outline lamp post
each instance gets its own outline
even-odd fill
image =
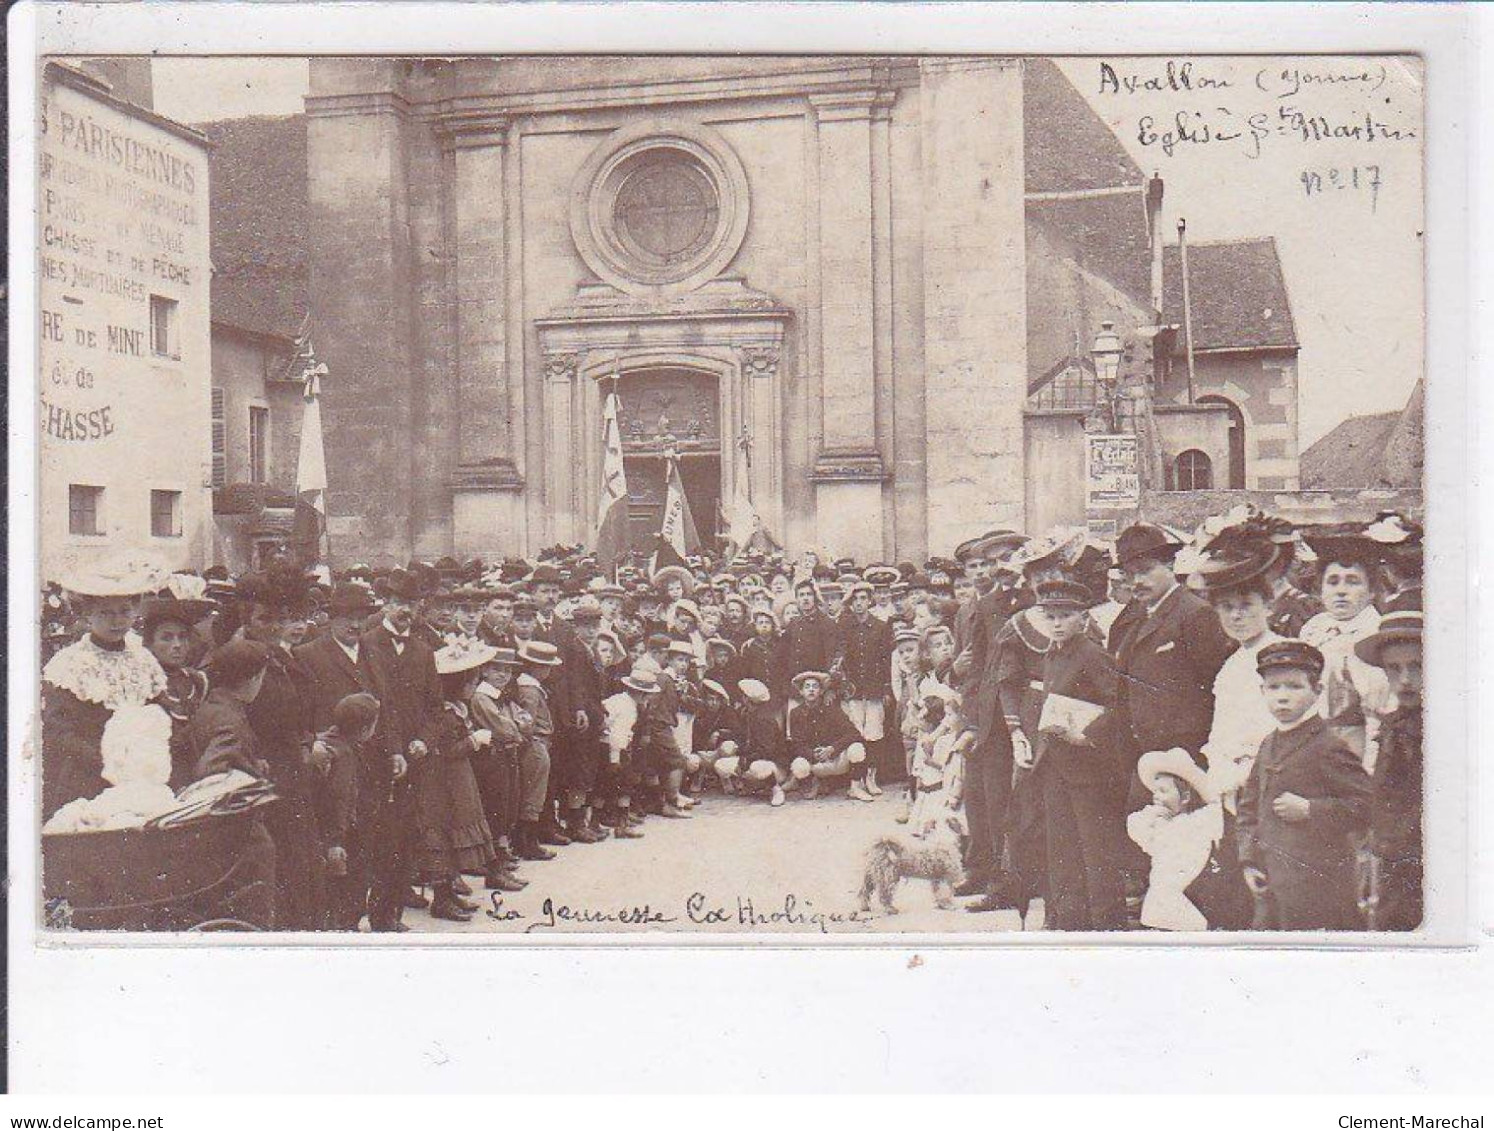
[[[1119,428],[1116,416],[1116,399],[1119,366],[1123,351],[1122,342],[1111,321],[1103,321],[1091,347],[1091,353],[1099,386],[1099,396],[1107,430],[1113,433]]]

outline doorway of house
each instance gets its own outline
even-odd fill
[[[632,548],[646,553],[654,550],[662,523],[666,492],[666,450],[672,447],[678,454],[681,480],[697,531],[706,546],[714,546],[719,523],[722,477],[718,385],[715,375],[680,367],[659,367],[624,372],[619,383],[620,417],[629,500],[630,538]]]

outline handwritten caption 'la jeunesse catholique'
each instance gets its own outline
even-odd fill
[[[647,904],[612,907],[596,907],[544,897],[536,914],[528,914],[506,903],[502,895],[493,891],[485,918],[530,933],[569,929],[607,930],[622,927],[651,927],[661,930],[697,930],[703,928],[722,930],[815,930],[826,934],[836,927],[866,924],[873,916],[858,910],[819,911],[811,901],[789,894],[764,904],[740,895],[721,902],[699,892],[693,893],[678,907]]]

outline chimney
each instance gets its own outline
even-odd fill
[[[1154,322],[1160,326],[1163,312],[1163,243],[1161,233],[1161,212],[1164,193],[1164,183],[1159,174],[1155,173],[1148,181],[1145,200],[1151,253],[1151,299],[1154,311]]]
[[[116,56],[83,59],[77,64],[83,69],[107,83],[115,97],[147,110],[153,110],[152,62],[150,56]]]

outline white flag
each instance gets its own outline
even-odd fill
[[[303,392],[303,416],[298,460],[296,489],[298,494],[326,491],[327,477],[319,398],[319,378],[327,372],[325,365],[317,365],[307,373]]]
[[[700,542],[679,473],[677,459],[668,458],[667,489],[661,532],[663,543],[670,547],[682,562],[699,550]]]
[[[601,489],[595,545],[599,562],[607,569],[616,564],[626,550],[628,530],[627,500],[628,494],[619,419],[620,401],[615,391],[607,396],[603,416],[604,452]]]

